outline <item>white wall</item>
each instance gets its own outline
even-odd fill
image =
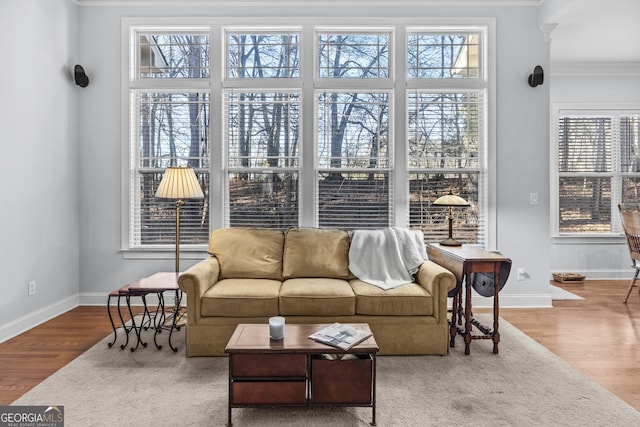
[[[0,341],[21,332],[39,321],[77,305],[79,285],[79,197],[78,112],[79,88],[72,82],[71,71],[77,60],[77,7],[68,0],[3,0],[0,4],[0,39],[3,62],[0,68],[0,91],[2,98],[0,121],[2,153],[0,180],[3,184],[0,229],[0,268],[2,272],[0,304]],[[36,280],[37,294],[28,297],[27,286],[30,280]]]
[[[552,71],[551,84],[551,104],[582,104],[589,106],[595,104],[630,105],[640,106],[640,66],[630,67],[623,64],[583,64],[571,66],[562,63]],[[625,240],[621,235],[619,238],[597,239],[578,241],[574,239],[554,239],[551,248],[551,272],[578,272],[586,275],[588,279],[631,279],[633,271],[630,267],[630,259]]]
[[[189,6],[171,7],[76,6],[73,0],[1,0],[0,5],[0,39],[11,66],[1,66],[0,77],[5,103],[2,116],[4,166],[0,170],[5,182],[22,180],[20,189],[5,188],[1,230],[4,243],[0,257],[4,274],[0,314],[0,341],[47,316],[57,314],[78,303],[105,304],[107,293],[123,284],[159,270],[172,270],[174,253],[168,252],[158,259],[128,259],[120,252],[121,218],[121,18],[136,16],[215,16],[256,17],[265,16],[312,17],[322,16],[421,17],[487,17],[496,19],[497,104],[496,143],[497,148],[496,191],[489,206],[497,215],[497,249],[513,259],[514,272],[501,295],[502,306],[548,306],[550,302],[548,281],[550,276],[549,183],[549,84],[530,89],[525,80],[535,65],[548,66],[549,47],[538,27],[538,7],[412,7],[348,6],[346,1],[332,8],[314,6],[224,7]],[[84,90],[71,83],[70,70],[75,63],[83,64],[92,82]],[[27,281],[36,279],[39,293],[27,298]],[[515,268],[526,268],[528,280],[515,281]],[[181,262],[185,268],[205,256],[204,252]],[[529,196],[533,191],[539,194],[539,205],[529,205]],[[489,299],[479,299],[474,305],[490,305]]]
[[[515,281],[515,272],[501,295],[503,305],[549,305],[549,280],[548,149],[549,85],[530,88],[526,80],[535,65],[548,65],[549,47],[538,27],[538,11],[535,7],[480,8],[464,7],[348,7],[344,2],[341,7],[327,8],[295,6],[284,7],[272,6],[264,9],[236,7],[166,7],[162,8],[80,7],[80,52],[93,77],[91,86],[82,93],[80,117],[81,167],[80,287],[83,302],[103,302],[105,293],[127,282],[160,269],[171,271],[173,253],[167,253],[164,259],[125,259],[120,251],[121,158],[120,125],[120,23],[122,17],[139,16],[239,16],[258,17],[263,15],[296,17],[333,16],[369,16],[374,17],[397,16],[434,18],[439,17],[496,17],[497,29],[497,196],[492,199],[491,208],[497,210],[498,225],[497,248],[514,261],[514,267],[525,267],[530,277],[524,281]],[[540,193],[540,203],[536,207],[529,204],[530,192]],[[182,262],[183,267],[195,263],[193,259]]]
[[[544,84],[535,88],[529,86],[527,80],[536,65],[541,65],[546,71],[549,61],[549,46],[540,30],[537,12],[528,8],[508,11],[498,24],[498,42],[497,157],[497,204],[498,250],[513,260],[510,279],[500,296],[503,306],[550,306],[549,269],[550,262],[547,248],[549,244],[549,184],[548,143],[549,85]],[[526,280],[516,281],[516,270],[523,267],[526,272]],[[538,193],[538,205],[530,205],[530,193]]]

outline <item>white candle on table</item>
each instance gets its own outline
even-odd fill
[[[284,332],[285,318],[280,316],[278,316],[269,318],[269,333],[271,339],[280,339],[284,338]]]

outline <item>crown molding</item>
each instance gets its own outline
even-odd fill
[[[142,6],[175,7],[198,6],[234,6],[238,7],[271,6],[303,7],[308,6],[318,6],[325,7],[332,4],[339,6],[387,6],[391,7],[404,6],[478,6],[482,7],[531,6],[537,7],[542,5],[546,0],[307,0],[303,3],[297,0],[172,0],[70,0],[78,6],[92,6],[133,7]]]

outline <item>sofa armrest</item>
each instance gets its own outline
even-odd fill
[[[453,273],[441,266],[430,260],[425,260],[421,265],[416,276],[416,282],[430,292],[433,298],[434,304],[434,315],[439,323],[447,321],[447,300],[448,292],[454,289],[456,285],[456,279]]]
[[[220,269],[218,259],[212,256],[197,263],[188,269],[179,276],[178,283],[181,290],[187,294],[187,318],[188,324],[196,324],[201,315],[201,300],[206,290],[218,281]]]

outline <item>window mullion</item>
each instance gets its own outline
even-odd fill
[[[212,230],[223,227],[226,223],[225,218],[228,201],[228,195],[225,189],[225,173],[226,158],[223,141],[225,136],[222,102],[223,97],[222,84],[224,69],[224,48],[223,33],[221,25],[216,25],[211,28],[210,34],[211,44],[214,47],[210,56],[210,60],[211,116],[210,123],[211,147],[210,154],[211,158],[210,207],[210,226]]]
[[[391,59],[394,66],[395,87],[390,108],[394,111],[390,116],[392,130],[388,138],[394,142],[389,144],[391,151],[390,155],[393,166],[392,176],[393,188],[391,200],[392,204],[391,209],[395,226],[400,227],[409,227],[409,198],[408,173],[408,141],[407,118],[407,67],[408,61],[406,43],[407,34],[405,26],[398,26],[394,34],[394,47]]]
[[[623,183],[621,158],[622,152],[620,130],[620,120],[619,116],[611,116],[611,166],[612,170],[611,185],[611,203],[610,207],[612,220],[611,229],[612,232],[617,232],[621,230],[620,216],[618,212],[618,204],[622,203]]]
[[[314,86],[315,78],[315,60],[316,44],[314,28],[310,25],[305,25],[302,30],[300,46],[301,74],[303,83],[302,90],[302,141],[300,149],[301,162],[300,173],[300,208],[299,221],[301,226],[317,226],[317,200],[315,196],[317,191],[317,176],[315,162],[317,142],[316,137],[316,123],[314,117],[317,117]]]

